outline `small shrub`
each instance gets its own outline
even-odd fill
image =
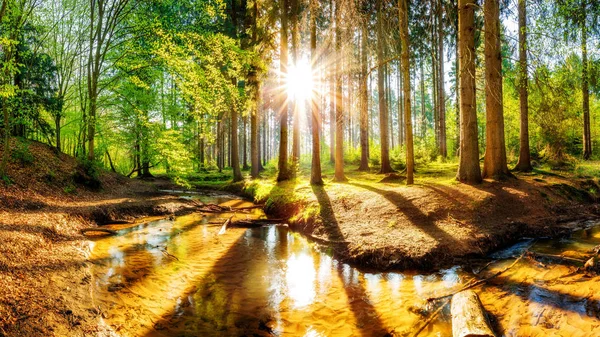
[[[5,186],[9,186],[13,184],[13,182],[11,178],[7,175],[3,175],[1,176],[2,182],[3,182]]]
[[[99,189],[101,186],[101,182],[99,178],[100,174],[100,169],[98,164],[94,161],[85,159],[80,161],[79,165],[77,167],[76,171],[73,175],[73,181],[78,184],[85,186],[92,189]]]
[[[16,162],[23,166],[31,164],[34,160],[33,156],[29,150],[29,143],[21,140],[17,140],[15,146],[11,152],[11,158]]]
[[[77,191],[75,186],[72,184],[68,184],[70,185],[65,186],[63,190],[66,194],[76,194]]]

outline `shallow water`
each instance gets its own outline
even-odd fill
[[[95,240],[92,254],[96,303],[102,309],[105,322],[116,334],[126,336],[280,336],[360,336],[409,335],[424,322],[427,309],[423,299],[448,293],[474,276],[458,267],[431,274],[405,272],[373,273],[364,272],[336,260],[301,236],[279,225],[252,229],[229,228],[224,235],[218,235],[220,223],[233,214],[204,215],[194,214],[177,218],[173,221],[163,219],[119,230],[119,235]],[[478,289],[484,306],[491,312],[496,330],[507,336],[591,336],[600,334],[598,317],[600,286],[597,278],[583,278],[579,275],[553,280],[568,273],[574,268],[559,265],[543,266],[534,261],[524,260],[485,287]],[[600,243],[600,233],[593,229],[576,235],[570,240],[537,242],[532,249],[554,254],[567,250],[586,250]],[[445,308],[442,313],[420,336],[451,336],[449,309]],[[235,207],[252,205],[243,200],[212,197],[202,200]],[[492,265],[483,273],[490,273],[513,262],[508,258]],[[259,209],[246,213],[237,213],[236,218],[255,218],[263,216]],[[507,256],[521,254],[518,246],[505,251]],[[525,242],[520,246],[527,247],[532,243]]]

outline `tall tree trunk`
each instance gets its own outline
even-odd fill
[[[61,117],[60,113],[57,112],[54,118],[55,122],[56,135],[56,149],[59,153],[61,150]]]
[[[411,110],[412,104],[411,105],[410,65],[409,50],[410,46],[408,24],[408,0],[399,0],[399,14],[400,32],[402,48],[402,54],[401,58],[404,84],[404,96],[406,147],[406,157],[407,185],[412,185],[414,182],[414,160],[413,137]]]
[[[339,57],[336,57],[335,62],[335,95],[336,101],[335,105],[336,115],[335,146],[335,169],[334,180],[340,182],[347,181],[344,172],[344,161],[343,157],[344,153],[344,132],[343,128],[344,124],[342,81],[342,76],[341,61]],[[336,55],[342,55],[341,50],[341,45],[342,33],[340,25],[341,25],[341,2],[336,2],[335,11],[335,47]]]
[[[359,95],[360,97],[360,135],[361,157],[360,165],[358,171],[369,171],[369,166],[368,149],[369,145],[368,136],[368,76],[368,51],[367,47],[368,41],[368,20],[365,16],[362,23],[361,42],[361,71]]]
[[[330,103],[329,114],[329,133],[330,155],[330,163],[335,163],[335,138],[336,112],[335,108],[336,96],[335,82],[336,78],[335,69],[335,65],[327,67],[329,68],[329,89],[330,87],[329,96]],[[335,12],[334,8],[337,3],[333,0],[329,0],[330,14],[330,22],[334,23],[335,17]],[[330,46],[331,53],[330,54],[330,59],[336,59],[335,48],[335,42],[329,42],[333,45]]]
[[[583,134],[583,156],[584,160],[590,160],[592,153],[591,130],[590,120],[589,95],[588,66],[587,35],[587,25],[586,21],[587,11],[587,0],[582,0],[582,11],[581,32],[582,36],[581,40],[582,62],[582,85],[583,107],[583,123],[584,127]]]
[[[321,169],[320,146],[320,129],[321,121],[320,102],[321,100],[317,90],[314,95],[310,100],[311,104],[312,149],[311,185],[322,185],[323,183]],[[312,68],[317,69],[318,54],[316,49],[317,33],[316,17],[317,15],[318,4],[317,0],[310,0],[310,27],[311,61]],[[314,77],[315,73],[313,69],[312,73]],[[318,81],[314,81],[314,83],[318,83]]]
[[[426,116],[425,107],[425,87],[424,66],[424,58],[420,63],[420,71],[421,93],[421,120],[420,124],[421,134],[421,138],[425,137]]]
[[[298,167],[300,156],[300,126],[299,105],[298,98],[294,98],[294,101],[292,105],[293,117],[292,153],[293,170],[292,174],[295,174]],[[299,60],[299,29],[298,21],[299,11],[298,0],[291,0],[291,9],[292,13],[291,16],[292,54],[293,58],[292,62],[294,67],[297,67]]]
[[[478,139],[477,117],[476,108],[476,98],[475,59],[474,12],[477,5],[475,0],[459,0],[458,7],[459,27],[460,87],[461,136],[460,151],[460,160],[457,174],[457,178],[460,182],[477,184],[482,181],[479,162]]]
[[[282,181],[290,179],[290,171],[288,165],[288,109],[289,111],[288,102],[285,96],[288,96],[284,89],[280,89],[283,91],[279,94],[280,110],[280,137],[279,150],[278,169],[279,169],[277,181]],[[285,83],[283,79],[287,76],[288,68],[288,25],[287,18],[288,0],[281,0],[280,12],[281,28],[280,35],[281,39],[280,44],[280,72],[281,80],[280,87],[285,88]]]
[[[456,126],[456,144],[455,146],[456,156],[460,155],[459,151],[460,147],[461,137],[461,131],[460,98],[460,89],[459,52],[458,26],[458,18],[456,21],[455,53],[455,94]]]
[[[520,149],[518,162],[515,169],[522,172],[530,172],[532,169],[530,155],[529,139],[528,120],[528,74],[527,47],[526,43],[527,39],[527,31],[526,0],[518,0],[519,48],[519,88],[520,110]]]
[[[485,0],[484,8],[485,32],[485,60],[486,98],[486,149],[483,168],[483,178],[500,178],[511,175],[508,169],[507,164],[505,142],[503,108],[502,67],[502,62],[500,44],[500,21],[499,0]]]
[[[247,128],[248,120],[247,116],[242,116],[243,122],[243,135],[242,139],[243,139],[242,153],[242,157],[243,169],[246,170],[249,168],[248,163],[247,153],[248,151],[247,132]]]
[[[403,80],[401,59],[398,64],[398,91],[399,95],[398,100],[398,109],[399,117],[398,122],[399,126],[399,142],[400,146],[403,146],[405,142],[405,130],[404,113],[403,90]]]
[[[259,174],[259,165],[260,161],[259,152],[259,142],[258,144],[259,137],[258,130],[259,126],[258,124],[260,101],[260,84],[257,79],[256,70],[253,70],[249,77],[253,91],[255,104],[251,111],[250,122],[251,135],[250,136],[251,168],[251,178],[257,178]]]
[[[2,106],[4,121],[3,119],[4,137],[3,152],[2,161],[0,167],[0,178],[4,177],[7,173],[7,167],[8,159],[10,148],[9,144],[10,142],[10,137],[9,116],[8,101],[6,97],[2,97]]]
[[[393,172],[389,158],[389,131],[387,102],[386,98],[385,83],[384,47],[383,16],[383,0],[377,0],[377,43],[377,60],[379,67],[377,71],[378,87],[379,119],[381,150],[381,168],[379,172],[383,174]]]
[[[216,153],[216,159],[217,163],[218,171],[221,172],[223,168],[223,156],[222,145],[223,141],[222,136],[222,121],[219,120],[217,123],[216,130],[217,135],[216,140],[216,145],[215,149]]]
[[[437,28],[438,37],[437,41],[438,49],[438,89],[439,119],[439,132],[440,152],[442,159],[446,160],[447,154],[446,129],[445,113],[446,115],[445,106],[445,92],[444,69],[444,44],[443,21],[443,0],[438,0],[437,5],[438,5],[437,12],[438,23]]]
[[[231,122],[230,126],[231,130],[230,136],[231,148],[231,163],[233,171],[233,182],[243,181],[243,179],[240,168],[239,152],[238,133],[238,110],[237,103],[235,100],[232,105],[231,116]],[[234,86],[237,87],[238,83],[237,79],[234,78],[232,81]]]

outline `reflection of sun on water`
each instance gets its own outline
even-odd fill
[[[311,255],[304,253],[297,254],[292,254],[287,261],[286,279],[289,297],[294,301],[294,307],[302,307],[310,304],[314,301],[315,295],[315,285],[316,273],[313,260]]]

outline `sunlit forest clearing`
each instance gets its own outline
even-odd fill
[[[600,154],[600,24],[600,3],[593,0],[325,0],[0,0],[0,336],[595,336],[600,328]]]

